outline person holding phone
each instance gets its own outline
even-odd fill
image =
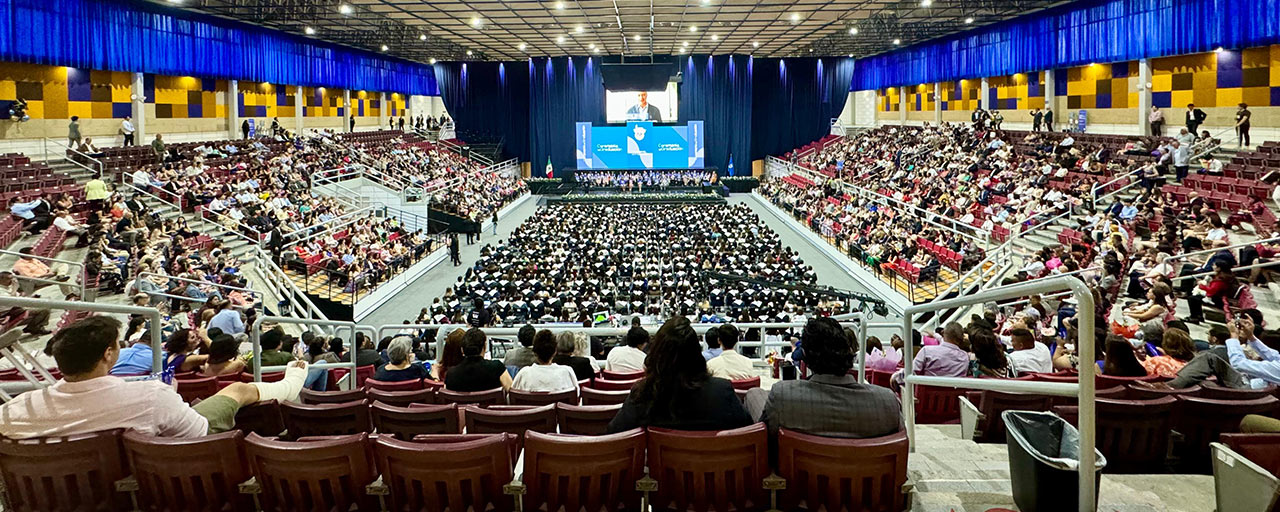
[[[1280,384],[1280,353],[1264,344],[1256,336],[1254,319],[1248,315],[1240,314],[1228,324],[1228,329],[1231,336],[1226,343],[1230,365],[1246,377],[1250,386],[1255,389],[1264,387],[1268,384]],[[1259,355],[1261,360],[1251,360],[1244,353],[1242,344],[1246,345]]]

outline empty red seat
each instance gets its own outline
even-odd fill
[[[1220,434],[1237,432],[1241,421],[1247,414],[1255,414],[1267,416],[1273,415],[1280,407],[1280,401],[1272,396],[1249,400],[1218,400],[1206,398],[1179,396],[1175,407],[1173,429],[1183,435],[1182,451],[1179,455],[1181,471],[1205,473],[1211,469],[1209,457],[1209,443],[1217,439]]]
[[[461,409],[467,434],[508,433],[518,436],[522,441],[524,432],[531,430],[542,432],[555,432],[557,427],[557,418],[554,404],[542,406],[508,406],[485,408],[471,406]]]
[[[908,440],[905,431],[882,437],[866,439],[839,439],[819,437],[781,429],[778,435],[777,475],[786,481],[786,488],[782,491],[781,510],[856,510],[894,512],[906,509],[906,494],[904,489],[907,479]]]
[[[1123,400],[1103,398],[1096,399],[1096,448],[1108,459],[1107,471],[1117,473],[1163,473],[1170,440],[1169,435],[1176,398],[1167,396],[1151,400]],[[1057,406],[1052,410],[1074,424],[1078,416],[1078,406]]]
[[[525,490],[524,505],[528,510],[569,511],[630,510],[640,502],[635,483],[644,477],[646,434],[641,428],[611,435],[593,436],[577,436],[530,432],[525,442],[524,469],[522,480]]]
[[[128,494],[117,492],[114,484],[128,475],[128,467],[121,443],[121,430],[109,431],[62,437],[22,440],[0,439],[0,475],[3,479],[7,501],[5,509],[20,512],[51,512],[132,510]]]
[[[496,405],[505,404],[506,400],[505,394],[502,388],[496,388],[492,390],[475,392],[459,392],[446,389],[440,389],[437,394],[437,400],[442,403],[452,403],[462,405],[470,404],[485,407]]]
[[[382,486],[371,486],[370,491],[386,497],[388,510],[440,511],[485,510],[514,510],[514,499],[503,489],[514,477],[512,452],[515,437],[505,434],[478,436],[445,436],[432,440],[430,436],[421,436],[418,442],[406,442],[382,435],[374,442],[374,455],[377,467],[382,468]]]
[[[915,419],[918,424],[934,424],[953,423],[959,420],[959,397],[963,394],[964,390],[953,388],[919,385],[915,385]]]
[[[287,402],[279,405],[285,426],[291,439],[314,436],[331,436],[370,432],[372,428],[369,415],[369,401],[365,400],[336,404],[328,404],[306,405]]]
[[[208,511],[253,509],[251,496],[239,492],[238,485],[251,477],[242,440],[245,435],[238,430],[196,438],[172,438],[151,436],[135,432],[126,433],[123,437],[124,447],[131,463],[137,484],[139,505],[144,510],[203,510]]]
[[[621,381],[616,381],[600,378],[596,378],[592,384],[593,389],[607,391],[630,391],[634,386],[640,382],[640,379]]]
[[[177,391],[182,397],[184,401],[190,403],[198,399],[205,399],[210,397],[217,393],[219,389],[216,377],[199,377],[187,379],[176,379]]]
[[[512,389],[508,391],[508,400],[511,405],[516,405],[539,406],[559,403],[570,404],[578,404],[578,391],[575,389],[557,393],[537,392],[531,392]]]
[[[757,376],[758,377],[754,377],[743,379],[737,379],[730,381],[734,389],[743,390],[748,390],[760,387],[761,378]]]
[[[589,388],[581,388],[581,395],[582,405],[608,405],[621,404],[625,402],[630,393],[630,389],[617,391],[608,391]]]
[[[258,495],[263,510],[377,510],[378,500],[366,493],[366,486],[372,484],[377,474],[369,448],[368,433],[356,434],[304,442],[277,441],[251,434],[245,438],[245,447],[251,471],[256,478],[256,485],[246,488]]]
[[[247,433],[254,433],[264,437],[273,437],[279,435],[285,428],[278,403],[274,400],[248,405],[240,408],[235,417],[235,429]]]
[[[768,459],[768,434],[763,422],[742,428],[716,432],[690,432],[651,428],[648,435],[648,460],[650,476],[657,481],[657,490],[652,502],[657,510],[685,510],[697,512],[764,509],[767,505],[763,487],[764,478],[769,474]]]
[[[390,405],[402,407],[407,407],[413,404],[435,404],[437,391],[435,388],[430,388],[408,391],[387,391],[376,388],[370,388],[366,394],[370,402],[378,401]]]
[[[644,371],[624,372],[619,372],[604,370],[600,374],[600,378],[608,380],[621,381],[636,380],[644,377]]]
[[[557,421],[560,433],[580,435],[602,435],[608,432],[608,425],[621,409],[622,404],[606,405],[587,405],[579,406],[560,403],[556,405]]]
[[[403,440],[411,440],[417,435],[461,434],[459,411],[456,404],[432,405],[415,405],[408,407],[399,407],[378,402],[374,402],[370,409],[371,421],[378,434],[391,435]]]
[[[1048,411],[1052,403],[1051,397],[1044,395],[1021,393],[1012,393],[985,390],[973,392],[968,392],[963,396],[972,403],[979,412],[980,416],[976,423],[973,440],[982,443],[1006,443],[1006,429],[1000,414],[1007,410]]]
[[[366,394],[363,389],[330,391],[314,391],[307,389],[301,389],[299,396],[301,403],[310,405],[323,404],[344,403],[362,400],[365,398]]]
[[[1211,381],[1206,381],[1201,384],[1201,391],[1197,396],[1204,398],[1219,400],[1252,400],[1269,396],[1276,395],[1278,388],[1274,385],[1269,385],[1263,388],[1257,389],[1248,388],[1244,389],[1228,388]]]

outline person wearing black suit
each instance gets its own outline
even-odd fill
[[[450,236],[450,258],[454,266],[458,266],[461,264],[460,255],[460,244],[456,232]]]
[[[284,236],[279,226],[274,226],[269,232],[265,243],[273,258],[278,263],[280,260],[280,254],[284,245]]]
[[[1050,132],[1054,131],[1053,123],[1054,117],[1054,112],[1050,109],[1046,108],[1044,112],[1044,122],[1045,130]]]
[[[245,118],[241,125],[242,139],[249,139],[250,127],[249,120]]]
[[[1189,132],[1194,135],[1196,134],[1199,127],[1207,118],[1207,114],[1202,110],[1195,107],[1194,104],[1188,104],[1185,114],[1185,122]]]

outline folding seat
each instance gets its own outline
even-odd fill
[[[579,406],[560,403],[556,405],[557,420],[560,433],[564,434],[587,435],[602,435],[608,433],[608,425],[621,409],[622,404],[606,405],[587,405]]]
[[[652,500],[658,509],[699,511],[756,510],[767,508],[763,484],[770,471],[768,464],[768,434],[763,422],[742,428],[715,432],[692,432],[653,428],[649,428],[647,453],[650,477],[657,481],[656,495]]]
[[[748,390],[760,387],[761,381],[760,377],[754,377],[743,379],[735,379],[731,381],[731,383],[734,389],[743,390]]]
[[[1148,382],[1155,382],[1167,380],[1163,378],[1155,375],[1150,375],[1138,377],[1121,377],[1101,374],[1100,373],[1095,374],[1096,389],[1102,389],[1111,388],[1117,386],[1125,386],[1139,381]]]
[[[612,391],[602,390],[591,388],[582,388],[580,392],[583,406],[597,405],[612,405],[624,403],[629,395],[631,389]]]
[[[1203,389],[1201,385],[1194,385],[1187,388],[1175,389],[1155,388],[1132,384],[1128,384],[1125,388],[1122,397],[1123,399],[1132,400],[1150,400],[1164,397],[1191,396],[1202,396],[1201,394]]]
[[[253,506],[251,496],[239,492],[238,485],[251,477],[242,440],[245,435],[237,430],[196,438],[179,438],[157,437],[135,432],[126,433],[123,437],[124,447],[132,466],[139,505],[144,510],[189,510],[193,511],[250,510]]]
[[[954,423],[960,419],[959,406],[959,397],[964,394],[962,389],[921,385],[915,385],[915,406],[916,422],[920,424],[931,424]]]
[[[314,391],[307,389],[301,389],[299,398],[302,404],[313,405],[322,404],[345,403],[362,400],[367,396],[364,389],[329,391]]]
[[[609,380],[601,378],[596,378],[592,384],[593,389],[604,391],[629,391],[642,380],[640,379],[617,381]]]
[[[645,375],[644,371],[623,372],[619,372],[604,370],[600,373],[599,377],[606,380],[621,381],[625,381],[642,379]]]
[[[241,486],[242,490],[256,495],[261,504],[260,510],[351,510],[370,511],[378,509],[378,500],[366,493],[366,486],[374,483],[377,473],[370,451],[368,434],[362,433],[304,442],[277,441],[250,434],[244,439],[250,470],[257,480],[251,485]]]
[[[485,407],[504,404],[506,403],[506,397],[504,391],[500,388],[496,388],[492,390],[475,392],[458,392],[441,388],[437,393],[437,400],[441,403],[448,404],[452,403],[462,405],[466,405],[470,404]]]
[[[480,436],[421,436],[414,442],[407,442],[380,435],[373,444],[373,452],[377,467],[382,469],[381,483],[369,486],[369,492],[384,500],[383,510],[445,511],[476,510],[514,510],[514,500],[507,492],[507,486],[513,479],[513,436],[502,434]]]
[[[1021,393],[1012,393],[984,390],[967,392],[958,397],[959,402],[962,431],[972,434],[966,437],[980,443],[1003,443],[1007,440],[1004,423],[1000,414],[1007,410],[1048,411],[1052,403],[1051,397],[1044,395]]]
[[[538,406],[560,403],[575,405],[579,402],[578,391],[575,389],[557,393],[539,392],[531,392],[512,389],[508,391],[508,400],[511,405]]]
[[[555,433],[557,426],[557,417],[554,404],[541,406],[501,406],[486,408],[471,406],[461,408],[465,431],[469,434],[509,433],[518,436],[518,444],[522,443],[524,433],[529,430]]]
[[[1214,189],[1223,193],[1231,193],[1235,192],[1237,180],[1233,178],[1220,177],[1217,181]]]
[[[348,403],[307,405],[286,402],[279,406],[290,439],[314,436],[336,436],[370,432],[372,428],[369,413],[369,401],[367,399]]]
[[[1183,436],[1183,440],[1179,466],[1182,471],[1204,473],[1211,469],[1209,457],[1209,443],[1218,438],[1219,434],[1236,432],[1243,417],[1249,414],[1269,416],[1275,414],[1280,407],[1280,400],[1270,396],[1249,400],[1220,400],[1205,398],[1179,396],[1175,407],[1173,428]]]
[[[132,509],[128,495],[117,491],[116,483],[128,476],[128,467],[122,446],[120,429],[71,436],[22,440],[0,439],[0,475],[3,479],[7,501],[4,509],[17,512],[110,511]]]
[[[211,376],[209,377],[199,377],[187,379],[177,379],[176,382],[177,391],[182,397],[185,402],[190,403],[198,399],[205,399],[210,397],[217,393],[219,389],[216,377]]]
[[[376,388],[369,388],[366,394],[367,398],[372,402],[376,401],[395,406],[402,407],[407,407],[413,404],[433,404],[437,402],[436,397],[438,388],[434,387],[427,387],[429,388],[412,391],[386,391]]]
[[[907,508],[907,464],[909,444],[905,431],[879,438],[857,439],[840,439],[819,437],[781,429],[778,435],[777,476],[785,481],[780,508],[784,510],[835,510],[900,511]]]
[[[413,391],[425,389],[425,387],[422,379],[390,382],[386,381],[381,381],[370,378],[365,381],[363,386],[366,390],[371,389],[378,389],[386,391]]]
[[[641,428],[615,434],[588,437],[531,432],[527,434],[521,487],[524,493],[523,503],[527,510],[572,511],[629,510],[637,508],[641,502],[636,483],[645,477],[646,434]]]
[[[1175,405],[1179,399],[1167,396],[1151,400],[1129,400],[1102,398],[1096,400],[1097,449],[1107,458],[1109,473],[1163,473],[1170,440],[1169,433]],[[1058,406],[1052,411],[1075,425],[1078,417],[1078,406]]]
[[[1200,393],[1196,396],[1203,398],[1219,400],[1253,400],[1276,394],[1278,389],[1276,385],[1269,385],[1260,389],[1238,389],[1225,387],[1211,381],[1205,381],[1200,385],[1202,389]]]
[[[415,436],[431,434],[461,434],[461,425],[457,404],[433,405],[414,404],[408,407],[399,407],[375,401],[370,410],[372,424],[379,434],[390,434],[401,440],[412,440]]]

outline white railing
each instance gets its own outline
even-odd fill
[[[255,248],[253,255],[255,264],[253,268],[258,274],[259,278],[277,298],[289,302],[290,312],[297,319],[320,322],[315,324],[310,324],[313,331],[318,331],[319,326],[328,325],[323,323],[329,321],[327,317],[275,262],[270,255],[266,253],[260,248]]]
[[[249,330],[249,336],[252,346],[252,357],[251,362],[253,379],[256,383],[261,381],[263,372],[285,371],[286,366],[273,366],[265,367],[261,365],[262,354],[261,339],[261,325],[265,322],[271,322],[279,324],[297,324],[306,327],[322,326],[327,327],[345,328],[351,330],[350,339],[354,340],[354,333],[360,330],[367,330],[372,332],[372,328],[360,328],[353,321],[313,320],[274,316],[261,316],[256,318]],[[358,347],[352,346],[349,355],[350,361],[335,363],[317,363],[308,365],[308,370],[325,370],[343,368],[349,369],[348,379],[351,384],[350,388],[354,388],[357,360],[355,353]]]
[[[1079,315],[1078,344],[1079,374],[1078,383],[1064,383],[915,375],[912,364],[904,364],[905,380],[902,391],[903,414],[912,451],[916,448],[915,386],[919,385],[1019,393],[1031,393],[1077,397],[1079,438],[1079,511],[1092,512],[1096,509],[1095,396],[1095,356],[1094,315]],[[929,304],[909,307],[905,310],[902,325],[904,339],[910,339],[914,315],[1012,298],[1017,298],[1069,289],[1078,303],[1079,311],[1094,311],[1094,299],[1090,289],[1081,281],[1073,277],[1057,277],[1035,283],[1019,284],[987,290],[974,294]],[[912,361],[914,357],[912,343],[905,343],[903,361]]]
[[[81,152],[56,139],[46,137],[43,141],[43,148],[44,158],[47,162],[55,157],[62,159],[92,172],[99,177],[105,168],[101,160]],[[65,151],[60,154],[51,154],[49,147],[51,143],[56,150],[59,146]],[[68,151],[89,162],[87,164],[77,160],[67,155]]]
[[[847,135],[847,129],[838,118],[832,118],[830,122],[830,134],[839,136],[843,137]]]
[[[264,294],[260,291],[249,288],[235,286],[193,279],[179,277],[148,272],[144,272],[137,275],[138,280],[148,277],[154,276],[176,281],[194,284],[227,290],[228,294],[232,291],[238,291],[249,295],[256,298],[253,302],[254,306],[258,307],[262,306]],[[189,298],[191,297],[178,297],[200,302],[204,302],[204,300]]]
[[[13,278],[20,280],[24,280],[36,283],[43,283],[49,285],[56,284],[62,286],[73,286],[79,288],[79,296],[83,300],[85,300],[86,287],[85,282],[87,278],[85,271],[85,266],[83,262],[79,262],[32,254],[25,254],[14,251],[0,249],[0,254],[12,255],[21,258],[29,258],[51,263],[50,268],[55,264],[63,264],[69,267],[76,269],[75,275],[79,277],[79,283],[58,281],[54,280],[24,276],[14,273]]]
[[[456,138],[456,126],[452,120],[448,120],[441,124],[440,128],[437,133],[438,141],[442,142]]]

